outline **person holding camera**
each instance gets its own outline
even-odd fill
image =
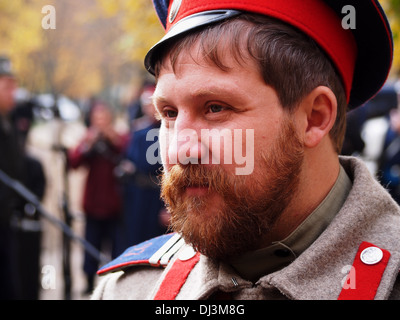
[[[113,126],[113,119],[112,114],[108,106],[101,102],[96,102],[90,112],[90,116],[89,127],[86,134],[76,148],[69,150],[68,155],[68,164],[70,168],[77,168],[81,166],[87,166],[88,172],[83,197],[83,209],[85,213],[86,220],[85,235],[86,240],[100,250],[104,241],[109,241],[111,244],[111,256],[114,257],[118,254],[117,249],[117,231],[122,208],[122,203],[119,183],[114,174],[114,170],[120,159],[126,144],[123,135],[117,133]],[[84,265],[84,271],[87,277],[88,285],[86,292],[90,293],[93,289],[94,278],[98,267],[98,262],[85,252]]]

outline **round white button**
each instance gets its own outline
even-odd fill
[[[377,263],[381,261],[383,257],[383,253],[382,250],[376,247],[368,247],[361,252],[360,257],[362,262],[368,265],[372,265]]]
[[[179,253],[179,258],[181,261],[185,261],[191,259],[196,253],[196,251],[190,246],[185,246],[187,247],[183,249],[182,252]]]

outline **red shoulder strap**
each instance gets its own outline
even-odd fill
[[[367,242],[363,242],[359,248],[353,263],[351,270],[346,279],[342,290],[338,298],[340,300],[372,300],[374,299],[382,277],[390,257],[390,252]]]
[[[173,264],[163,280],[159,289],[154,298],[154,300],[174,300],[182,287],[191,271],[200,259],[200,255],[201,254],[197,253],[189,259],[184,259],[182,260],[178,258]]]

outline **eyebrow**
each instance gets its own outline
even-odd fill
[[[225,89],[229,86],[222,86],[224,85],[217,86],[213,85],[208,87],[196,89],[189,93],[193,100],[194,99],[200,99],[213,96],[222,96],[223,98],[238,99],[239,99],[239,95],[236,95],[237,90],[233,89],[229,90]],[[153,103],[156,107],[158,103],[165,103],[169,102],[168,98],[167,98],[161,93],[162,94],[157,94],[155,93],[152,98],[153,102]]]
[[[164,103],[168,102],[168,99],[161,95],[159,95],[153,94],[151,98],[154,106],[157,107],[157,104],[160,103]]]

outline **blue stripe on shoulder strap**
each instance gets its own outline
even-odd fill
[[[178,235],[174,233],[170,233],[146,241],[142,243],[135,245],[125,250],[126,251],[117,258],[100,268],[97,273],[99,275],[103,275],[107,273],[121,270],[128,266],[139,265],[144,265],[161,266],[158,260],[155,262],[150,263],[151,258],[157,253],[157,257],[159,254],[159,250],[164,247],[166,252],[171,247],[165,248],[165,245],[168,241],[177,236]]]

